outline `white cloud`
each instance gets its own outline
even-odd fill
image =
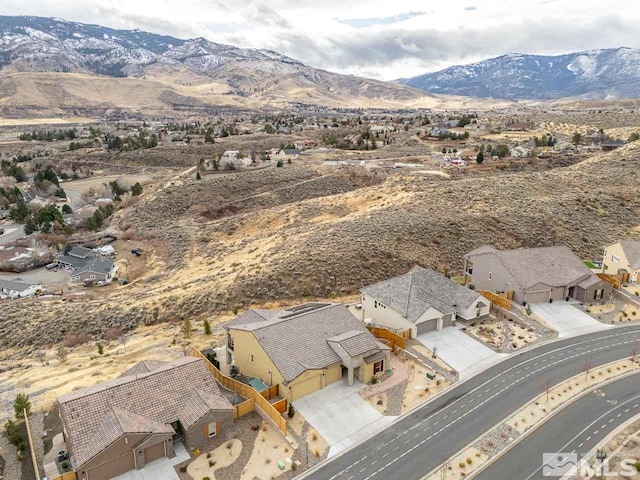
[[[115,28],[134,28],[183,37],[203,36],[211,40],[240,46],[272,49],[320,68],[387,79],[414,75],[443,68],[452,64],[474,61],[509,52],[553,54],[585,49],[624,46],[638,47],[637,24],[640,19],[640,11],[631,0],[610,0],[604,12],[601,0],[473,0],[469,2],[429,2],[409,0],[349,0],[250,0],[241,2],[228,0],[111,0],[2,0],[0,14],[53,16],[76,21],[99,24]]]

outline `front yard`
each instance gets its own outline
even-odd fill
[[[452,381],[437,373],[434,379],[427,378],[427,372],[434,372],[422,363],[410,358],[393,353],[390,358],[392,374],[380,382],[363,389],[357,393],[384,416],[395,416],[403,414],[436,395],[451,385]]]
[[[191,452],[191,459],[177,467],[180,480],[256,480],[278,479],[287,480],[291,479],[300,471],[305,459],[301,448],[294,449],[273,426],[267,423],[255,411],[236,420],[231,429],[211,444],[210,448],[201,451]]]
[[[614,294],[609,303],[601,305],[588,305],[584,307],[584,312],[605,324],[617,325],[640,321],[640,306],[634,303],[622,295],[618,294]]]

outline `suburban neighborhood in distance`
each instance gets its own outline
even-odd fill
[[[602,15],[594,1],[522,2],[424,5],[415,2],[310,4],[303,2],[134,3],[109,6],[90,0],[80,8],[45,0],[0,5],[0,480],[508,480],[640,478],[640,45],[635,44],[640,13],[615,0]]]

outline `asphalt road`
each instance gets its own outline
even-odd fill
[[[343,454],[327,461],[317,468],[300,477],[317,480],[412,480],[421,478],[522,406],[543,392],[547,381],[553,386],[583,371],[588,362],[594,367],[630,356],[635,344],[640,344],[640,326],[628,326],[560,340],[518,354],[457,385],[438,398],[422,406],[409,416],[404,417],[380,433]],[[496,479],[522,477],[493,477]]]
[[[577,453],[580,460],[612,432],[632,418],[640,414],[640,374],[634,374],[607,385],[598,391],[584,396],[563,409],[556,415],[511,449],[503,456],[473,479],[480,480],[513,479],[534,480],[552,477],[543,475],[543,454],[568,454]],[[553,473],[563,473],[560,469]],[[612,466],[611,471],[616,471]]]

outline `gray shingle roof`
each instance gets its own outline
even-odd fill
[[[253,332],[257,340],[283,376],[285,384],[291,382],[306,370],[325,368],[342,360],[330,345],[328,340],[337,338],[353,351],[359,351],[369,346],[371,350],[386,350],[365,327],[343,304],[304,304],[290,309],[265,311],[261,310],[249,310],[228,323],[226,328]],[[349,334],[343,338],[339,335]]]
[[[433,270],[416,266],[407,273],[366,287],[361,290],[365,295],[370,296],[380,302],[385,306],[392,309],[411,322],[416,322],[431,306],[443,314],[454,314],[458,308],[466,309],[479,299],[479,295],[471,290],[462,286]]]
[[[600,280],[567,246],[554,246],[552,247],[526,248],[503,251],[497,251],[481,254],[485,255],[493,255],[505,268],[522,288],[526,289],[540,283],[550,286],[564,286],[573,283],[593,284]]]
[[[4,280],[0,279],[0,290],[4,290],[21,292],[25,290],[35,284],[30,284],[17,281],[8,280]]]
[[[150,372],[133,376],[121,377],[70,393],[59,397],[60,415],[68,436],[67,442],[74,468],[80,467],[125,433],[153,433],[161,429],[158,425],[168,426],[164,431],[171,432],[170,423],[180,420],[184,428],[188,428],[210,410],[233,410],[232,406],[221,393],[217,383],[208,370],[203,359],[185,357],[166,364]]]
[[[619,242],[624,252],[630,267],[634,269],[640,269],[640,240],[623,240]]]
[[[91,256],[84,258],[79,258],[68,255],[64,255],[59,258],[60,262],[68,264],[72,266],[73,270],[76,275],[86,272],[96,273],[106,275],[110,272],[114,265],[113,260],[103,257]]]
[[[79,258],[83,259],[89,256],[92,252],[92,250],[84,247],[80,247],[76,246],[76,247],[71,248],[68,253],[68,255]]]

